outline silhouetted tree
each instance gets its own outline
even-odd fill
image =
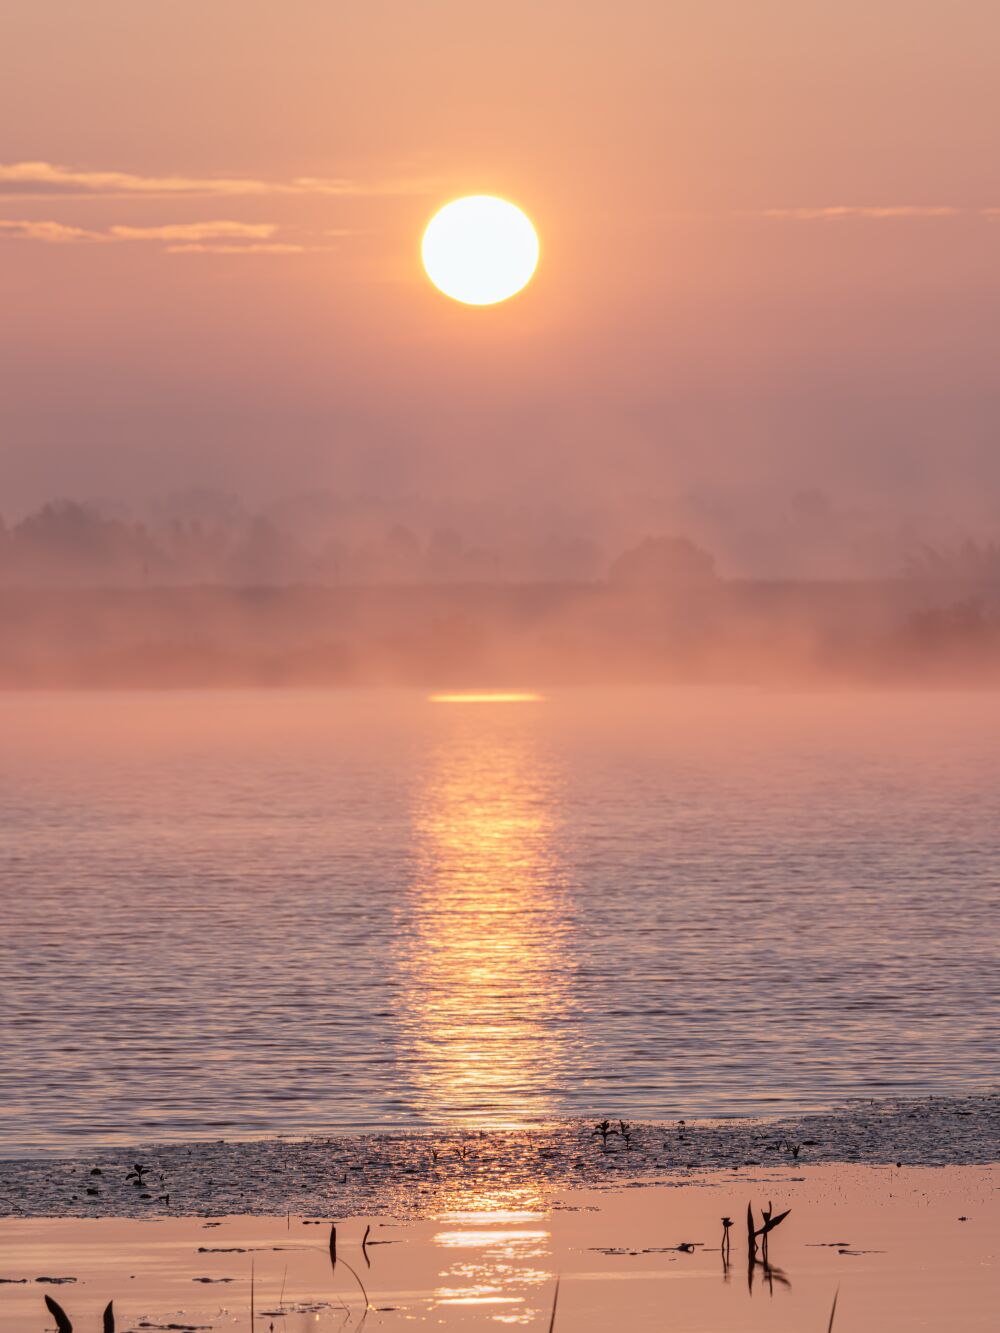
[[[73,584],[124,585],[162,577],[169,563],[144,526],[102,516],[90,507],[74,502],[61,502],[47,505],[18,524],[12,531],[12,577],[29,582]]]
[[[928,545],[922,545],[907,558],[904,569],[905,577],[920,581],[945,581],[949,580],[992,581],[1000,580],[1000,544],[993,542],[982,544],[970,539],[955,548],[934,548]]]
[[[451,529],[440,529],[433,532],[428,543],[426,555],[426,572],[432,580],[446,582],[461,582],[465,573],[465,544],[460,534]]]
[[[243,538],[237,545],[227,563],[228,578],[234,583],[245,586],[276,585],[298,582],[307,576],[309,562],[296,541],[265,518],[258,517],[251,522]]]
[[[681,582],[704,582],[716,579],[714,557],[685,537],[647,537],[618,557],[610,566],[609,577],[612,583],[652,585]]]

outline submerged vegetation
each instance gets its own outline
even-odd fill
[[[775,1215],[771,1202],[762,1212],[761,1226],[756,1225],[752,1204],[747,1205],[747,1223],[748,1283],[752,1293],[754,1269],[760,1266],[773,1291],[773,1280],[789,1286],[787,1278],[770,1265],[768,1255],[768,1236],[789,1216],[790,1208]],[[338,1252],[336,1223],[331,1225],[328,1243],[331,1273],[335,1278],[338,1263],[348,1270],[356,1282],[363,1302],[360,1323],[363,1324],[369,1312],[376,1309],[359,1274]],[[45,1305],[55,1322],[57,1333],[74,1333],[74,1326],[64,1308],[47,1294],[44,1298]],[[732,1220],[724,1216],[722,1248],[724,1275],[728,1274]],[[555,1332],[562,1278],[556,1277],[548,1323],[548,1333]],[[256,1325],[256,1288],[254,1264],[251,1260],[249,1307],[251,1333]],[[109,1301],[102,1314],[101,1333],[115,1333],[116,1328],[113,1302]],[[371,1267],[367,1249],[371,1229],[369,1224],[365,1230],[360,1246],[366,1262]],[[837,1305],[837,1294],[835,1294],[826,1333],[832,1333]],[[674,1247],[680,1253],[692,1253],[696,1247],[688,1242]],[[277,1309],[272,1314],[284,1314],[284,1279]],[[343,1305],[348,1321],[353,1317],[350,1307]]]

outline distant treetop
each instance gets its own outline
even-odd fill
[[[647,537],[625,552],[610,565],[609,578],[612,583],[650,585],[681,582],[701,582],[717,578],[714,556],[685,537]]]

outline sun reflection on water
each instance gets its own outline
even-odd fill
[[[462,691],[436,693],[429,696],[429,701],[433,703],[456,704],[490,704],[535,703],[543,701],[544,696],[535,692],[521,691]]]
[[[552,848],[558,801],[554,778],[541,757],[528,713],[450,712],[413,815],[417,861],[411,908],[415,925],[404,961],[404,1046],[417,1110],[432,1123],[460,1123],[473,1128],[519,1125],[545,1118],[551,1111],[564,1066],[564,1023],[568,1002],[565,885]]]
[[[433,1243],[446,1251],[471,1252],[457,1255],[439,1272],[439,1284],[433,1296],[434,1304],[508,1307],[492,1315],[493,1322],[530,1323],[538,1316],[534,1301],[552,1277],[548,1262],[551,1251],[551,1234],[542,1213],[497,1210],[478,1212],[468,1211],[444,1214],[438,1219],[444,1226],[433,1236]]]
[[[564,1072],[565,1027],[569,1002],[566,885],[553,849],[558,810],[558,789],[539,747],[530,711],[456,709],[441,713],[442,727],[414,813],[416,864],[410,907],[415,924],[403,961],[403,1044],[414,1107],[432,1124],[450,1123],[468,1130],[529,1124],[549,1116]],[[540,1317],[551,1280],[551,1237],[539,1190],[477,1171],[475,1137],[464,1136],[462,1152],[469,1150],[467,1178],[450,1182],[434,1241],[442,1259],[432,1305],[480,1307],[493,1323],[530,1324]]]

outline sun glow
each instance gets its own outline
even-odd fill
[[[444,294],[464,304],[487,305],[504,301],[525,287],[535,272],[539,255],[538,237],[529,218],[516,205],[492,196],[478,195],[457,199],[447,204],[434,215],[424,233],[422,244],[423,265],[432,283]]]
[[[533,692],[518,692],[488,691],[470,692],[450,692],[436,693],[429,696],[429,701],[435,703],[460,704],[496,704],[541,702],[544,696]]]

